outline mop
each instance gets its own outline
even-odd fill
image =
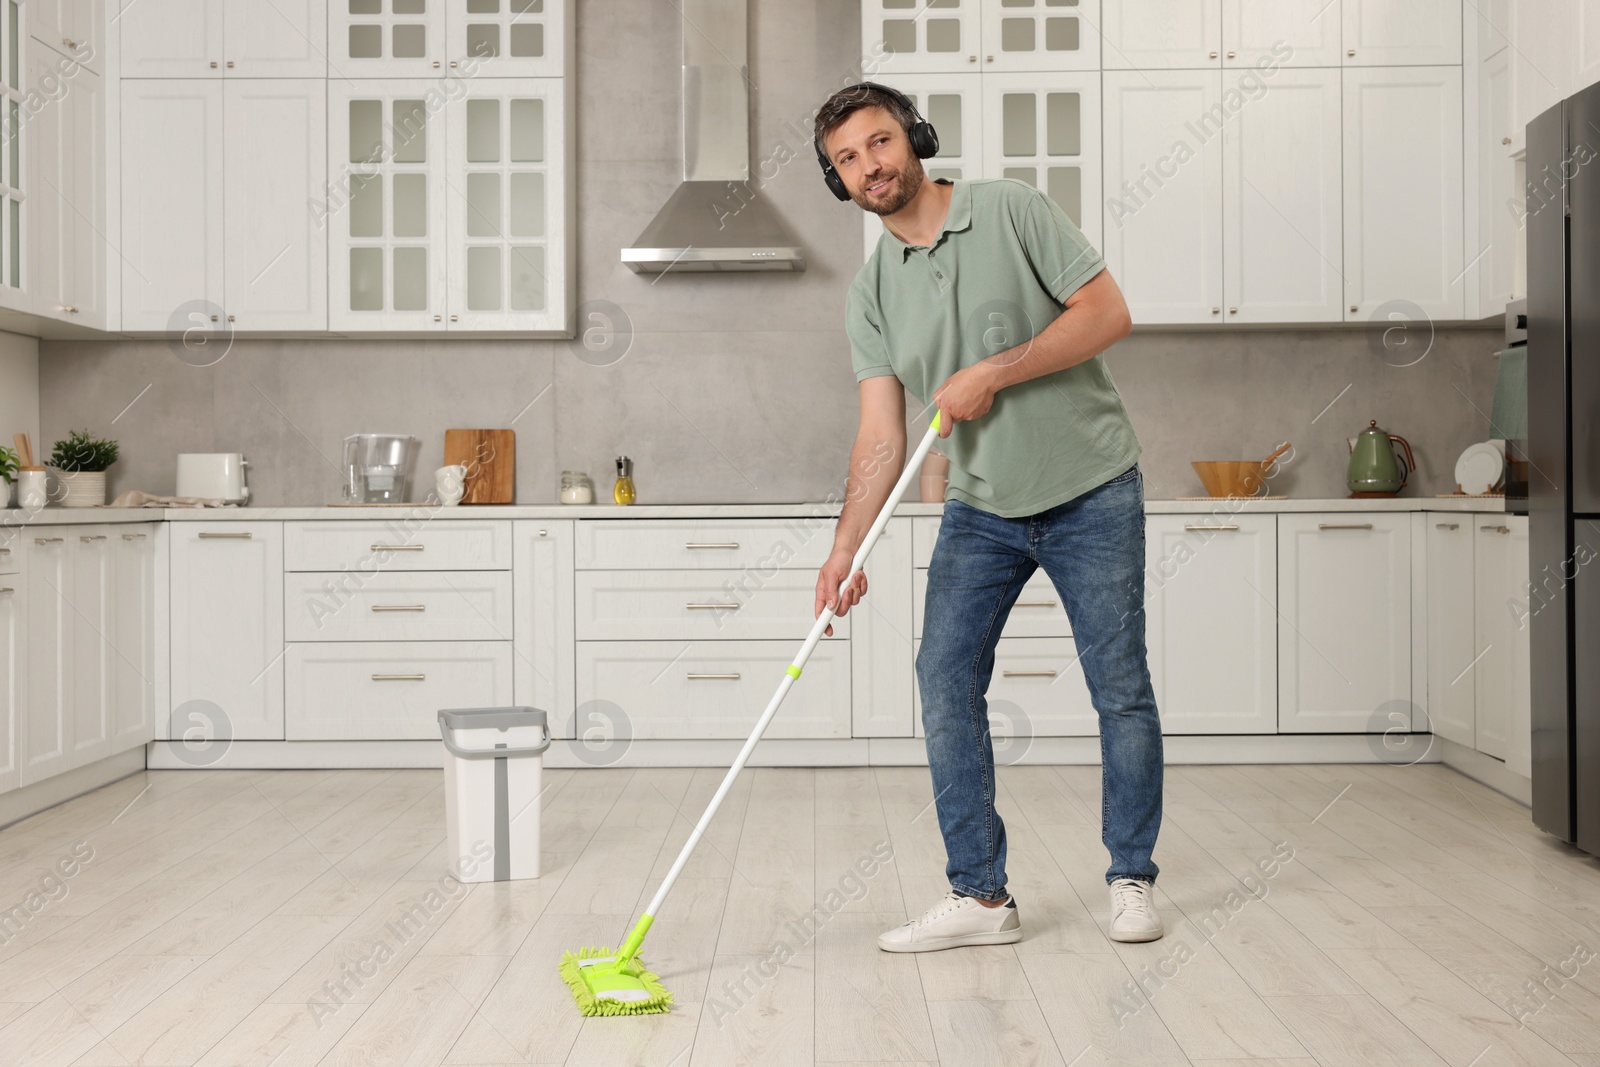
[[[615,953],[608,948],[584,948],[563,954],[559,973],[571,989],[583,1016],[597,1016],[659,1013],[667,1011],[674,997],[661,983],[658,976],[646,970],[636,956],[645,937],[673,885],[790,688],[801,675],[803,667],[836,614],[830,605],[822,612],[754,728],[649,905]],[[927,433],[911,457],[853,559],[835,602],[842,598],[854,574],[860,570],[939,433],[940,417],[937,412]]]

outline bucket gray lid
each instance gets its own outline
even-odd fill
[[[455,730],[486,728],[503,729],[515,727],[547,726],[547,714],[545,710],[531,707],[514,706],[508,707],[453,709],[441,709],[438,713],[438,720],[442,726]]]

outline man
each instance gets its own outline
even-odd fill
[[[996,782],[985,697],[1004,620],[1031,574],[1042,566],[1065,605],[1101,732],[1104,842],[1109,852],[1110,937],[1120,941],[1154,941],[1164,932],[1151,895],[1158,869],[1151,856],[1162,816],[1162,734],[1146,661],[1143,603],[1144,517],[1140,446],[1100,353],[1132,330],[1127,306],[1100,256],[1057,204],[1026,183],[1011,180],[927,181],[920,160],[936,152],[938,138],[901,93],[868,83],[834,93],[815,116],[815,138],[825,178],[836,194],[881,217],[887,231],[848,291],[847,321],[861,410],[845,508],[816,589],[816,614],[835,599],[855,553],[900,472],[906,452],[904,390],[937,407],[951,471],[943,517],[930,567],[923,637],[916,664],[935,804],[947,854],[948,895],[919,917],[879,936],[881,950],[909,952],[1018,941],[1022,934],[1017,904],[1006,891],[1004,825],[994,806]],[[837,608],[841,617],[867,593],[865,574],[857,571]],[[875,459],[887,453],[903,458],[889,466]]]

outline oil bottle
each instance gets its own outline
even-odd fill
[[[615,503],[622,505],[629,505],[635,503],[635,488],[632,476],[632,461],[628,456],[623,455],[616,458],[617,477],[613,493]]]

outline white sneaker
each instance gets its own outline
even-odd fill
[[[1149,882],[1125,878],[1112,881],[1109,888],[1112,911],[1110,934],[1112,939],[1121,942],[1146,942],[1160,939],[1164,933],[1163,923],[1154,906],[1152,886]]]
[[[879,935],[878,945],[881,950],[892,952],[920,952],[972,945],[1012,944],[1023,937],[1014,897],[999,907],[987,907],[972,898],[952,892],[920,916]]]

